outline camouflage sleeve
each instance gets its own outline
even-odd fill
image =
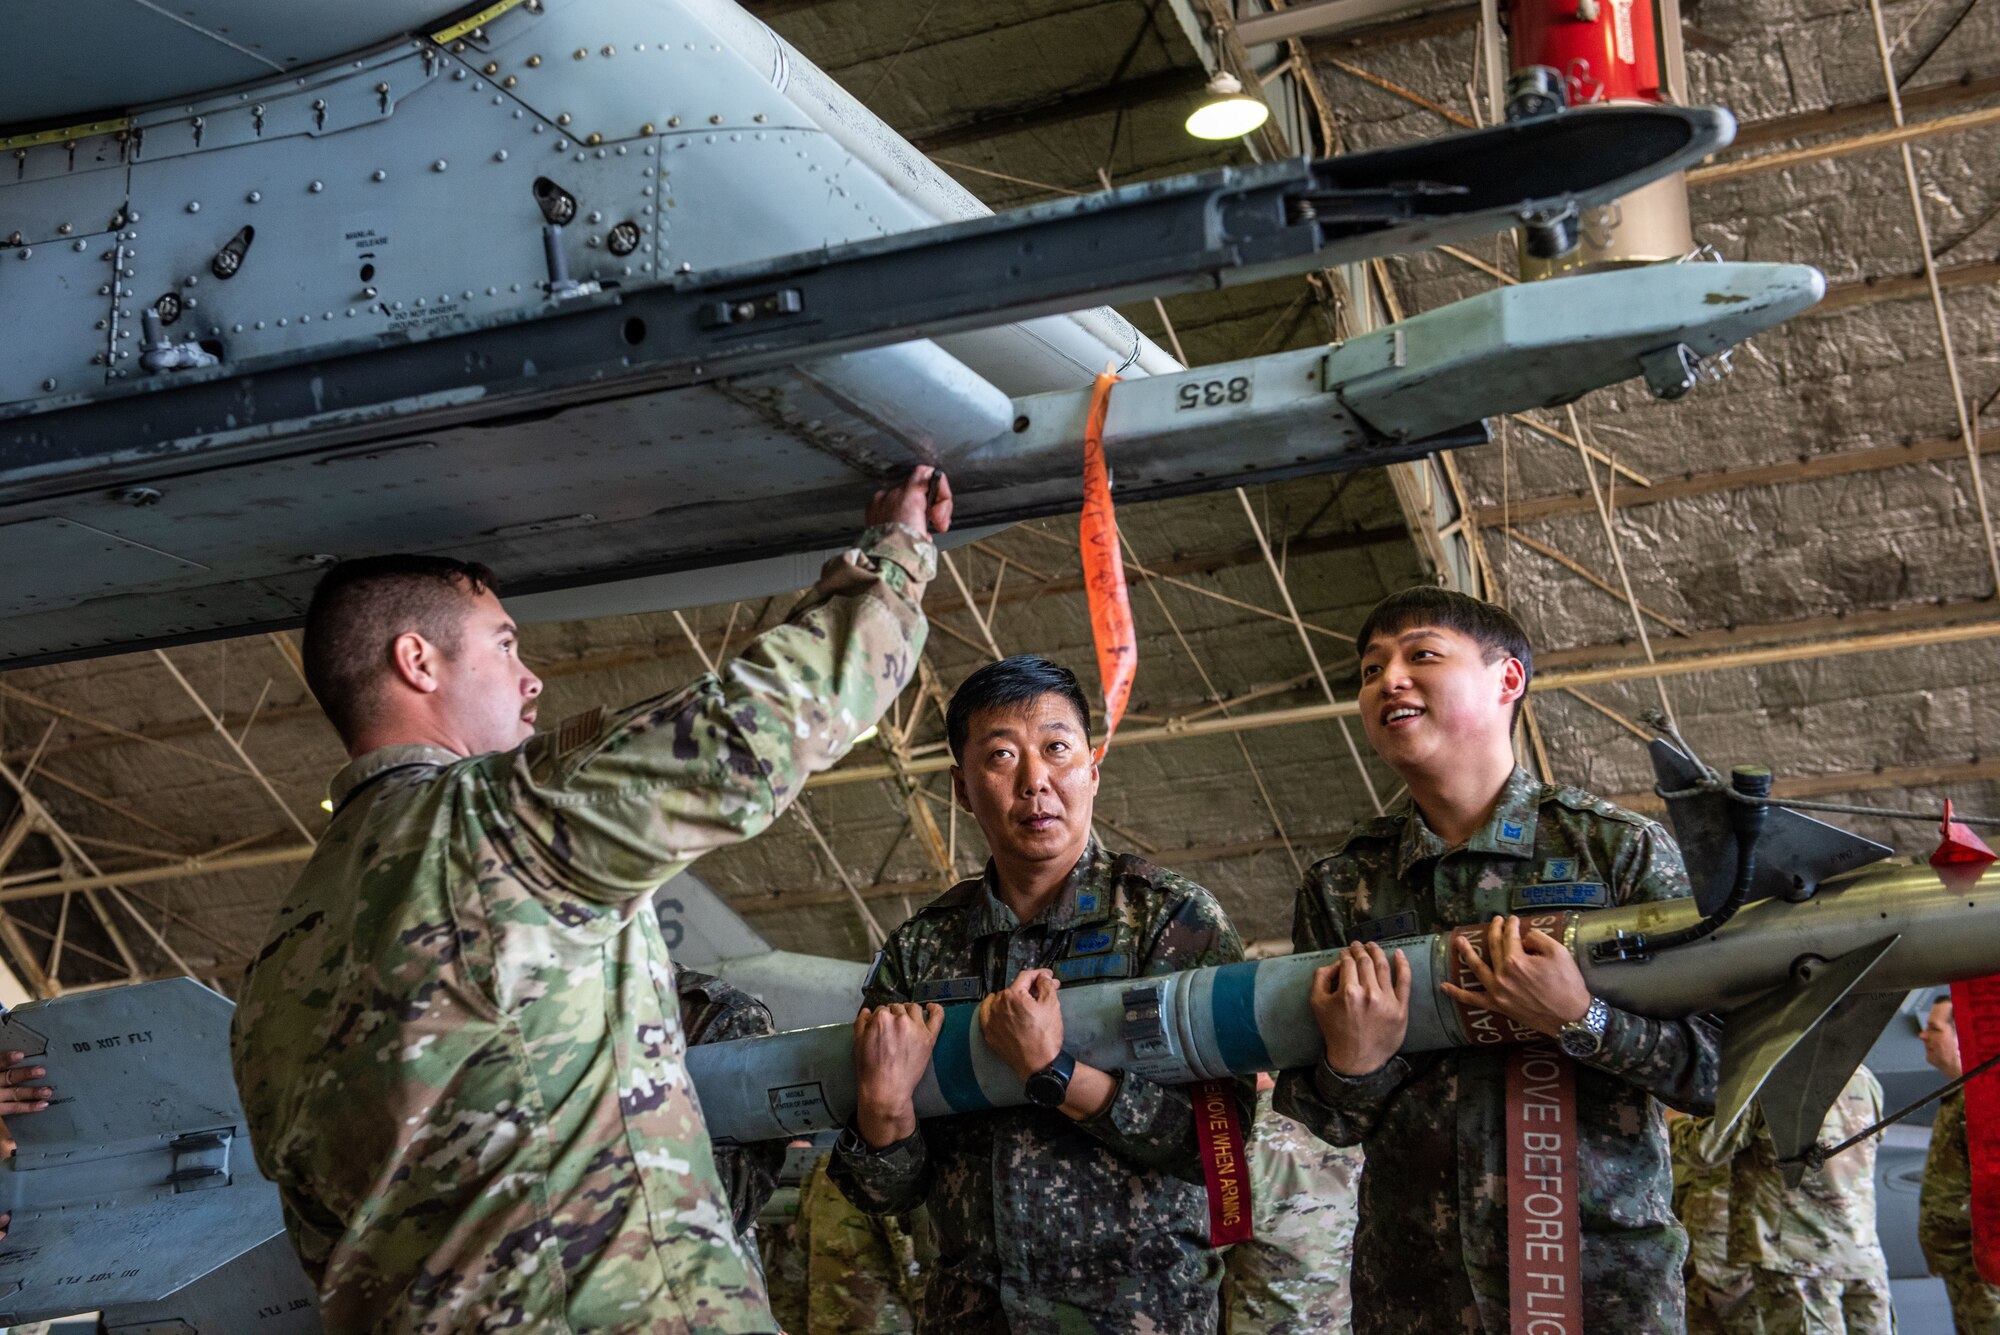
[[[1412,1069],[1407,1059],[1397,1055],[1375,1072],[1354,1078],[1335,1071],[1322,1058],[1309,1067],[1279,1073],[1273,1104],[1277,1111],[1307,1126],[1319,1139],[1336,1146],[1361,1145],[1373,1130],[1390,1101],[1409,1079]],[[1293,943],[1296,954],[1344,947],[1348,941],[1345,924],[1335,907],[1323,866],[1315,866],[1300,889],[1295,908]]]
[[[1077,1124],[1132,1164],[1199,1183],[1203,1180],[1191,1091],[1187,1087],[1162,1085],[1130,1071],[1112,1073],[1117,1087],[1108,1106]],[[1156,975],[1237,962],[1244,957],[1240,937],[1210,892],[1195,885],[1155,934],[1142,965],[1146,974]],[[1239,1112],[1246,1135],[1254,1119],[1256,1088],[1254,1076],[1235,1079]]]
[[[1714,1111],[1719,1079],[1719,1030],[1709,1017],[1695,1016],[1672,1020],[1652,1019],[1611,1007],[1604,1042],[1587,1064],[1620,1078],[1671,1107],[1690,1113],[1706,1114]],[[1692,891],[1679,849],[1662,826],[1650,821],[1634,837],[1623,841],[1613,866],[1619,905],[1687,898]]]
[[[1761,1121],[1761,1111],[1754,1106],[1738,1122],[1727,1136],[1717,1136],[1713,1118],[1704,1116],[1676,1119],[1669,1127],[1670,1143],[1675,1160],[1684,1160],[1695,1168],[1704,1170],[1722,1167],[1748,1148]]]
[[[594,710],[487,762],[509,812],[493,813],[525,860],[536,862],[549,879],[529,878],[531,886],[604,904],[646,895],[700,854],[754,836],[799,795],[808,776],[834,765],[910,680],[928,629],[918,602],[937,561],[931,541],[898,524],[869,529],[858,545],[827,562],[818,582],[785,622],[753,640],[715,676],[704,677],[688,689],[610,714]]]
[[[673,976],[687,1043],[693,1045],[766,1035],[776,1031],[770,1008],[753,995],[719,979],[674,964]],[[746,1238],[776,1189],[786,1150],[786,1140],[778,1139],[747,1144],[713,1146],[714,1161],[731,1206],[732,1221],[739,1238]]]
[[[931,1177],[922,1121],[908,1138],[879,1149],[869,1146],[852,1122],[844,1129],[827,1164],[828,1177],[853,1206],[869,1215],[899,1215],[921,1206],[927,1198]],[[896,948],[899,937],[892,936],[866,984],[862,1005],[870,1007],[910,1000],[906,973]]]

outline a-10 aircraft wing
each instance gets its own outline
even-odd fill
[[[0,591],[0,662],[20,664],[295,624],[326,561],[411,546],[481,559],[503,574],[531,616],[645,610],[799,587],[811,554],[840,544],[870,490],[916,461],[952,469],[962,530],[1075,508],[1076,393],[1109,358],[1131,379],[1172,377],[1156,406],[1121,388],[1106,438],[1123,500],[1370,465],[1486,439],[1481,420],[1643,374],[1663,393],[1684,391],[1694,362],[1811,304],[1822,280],[1806,267],[1698,265],[1565,281],[1563,314],[1525,290],[1490,294],[1311,358],[1182,371],[1121,318],[1092,304],[1212,287],[1472,237],[1623,193],[1722,147],[1733,130],[1727,112],[1696,108],[1598,107],[1390,149],[1152,181],[994,216],[763,26],[725,0],[502,0],[473,14],[424,19],[406,2],[304,26],[284,75],[219,89],[225,54],[146,72],[132,84],[164,99],[83,125],[0,130],[17,170],[0,182],[0,300],[15,317],[0,368],[0,561],[35,563],[33,586]],[[60,115],[69,91],[27,69],[0,105]],[[205,21],[269,24],[251,0],[214,0]]]

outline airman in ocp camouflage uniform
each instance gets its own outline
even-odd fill
[[[1750,1268],[1751,1292],[1724,1328],[1732,1335],[1840,1335],[1890,1335],[1894,1328],[1886,1260],[1876,1230],[1874,1177],[1877,1137],[1867,1138],[1805,1175],[1797,1188],[1786,1186],[1762,1112],[1754,1106],[1726,1137],[1717,1137],[1709,1119],[1691,1119],[1693,1162],[1730,1168],[1730,1264]],[[1883,1090],[1866,1066],[1857,1069],[1823,1120],[1817,1141],[1824,1145],[1840,1144],[1880,1120]]]
[[[749,993],[721,979],[675,964],[673,974],[681,1024],[687,1046],[766,1035],[776,1031],[769,1007]],[[746,1252],[753,1262],[761,1260],[754,1232],[759,1215],[777,1187],[777,1176],[784,1163],[787,1142],[781,1139],[742,1145],[712,1146],[715,1164],[731,1207],[733,1225]]]
[[[351,652],[314,657],[315,614],[308,613],[307,675],[356,759],[333,780],[334,817],[247,976],[232,1035],[236,1074],[261,1170],[278,1184],[292,1241],[317,1284],[329,1332],[589,1331],[594,1335],[732,1335],[773,1330],[763,1288],[737,1237],[684,1060],[685,1043],[650,893],[703,852],[756,835],[798,795],[807,776],[834,763],[910,679],[926,628],[918,603],[936,557],[923,523],[948,523],[949,498],[926,507],[925,471],[876,498],[862,543],[834,559],[789,621],[752,641],[717,677],[616,712],[597,710],[529,739],[539,682],[514,657],[514,628],[482,579],[441,581],[469,607],[444,624],[346,625]],[[335,669],[382,676],[366,715],[341,715]],[[383,745],[381,731],[424,734],[410,719],[430,720],[452,744]],[[376,608],[360,574],[338,588]],[[422,577],[396,595],[422,600]],[[440,558],[376,558],[419,567]],[[476,742],[503,733],[511,751]]]
[[[1281,1075],[1277,1107],[1337,1145],[1364,1145],[1371,1170],[1362,1177],[1353,1288],[1357,1332],[1507,1331],[1505,1049],[1461,1049],[1396,1057],[1370,1078],[1343,1078],[1324,1066]],[[1487,827],[1457,848],[1448,848],[1407,803],[1357,826],[1334,855],[1311,868],[1295,909],[1294,947],[1306,953],[1362,941],[1431,934],[1535,906],[1544,887],[1579,887],[1601,907],[1676,899],[1691,893],[1677,847],[1659,824],[1573,788],[1553,788],[1516,769]],[[1575,1072],[1586,1325],[1590,1331],[1678,1331],[1682,1325],[1684,1232],[1672,1211],[1668,1142],[1653,1098],[1685,1108],[1713,1106],[1718,1054],[1716,1034],[1702,1021],[1660,1021],[1613,1009],[1602,1049]]]
[[[1722,1335],[1750,1293],[1753,1277],[1748,1267],[1729,1263],[1729,1166],[1696,1163],[1693,1148],[1707,1120],[1680,1116],[1670,1121],[1669,1130],[1673,1156],[1675,1212],[1690,1236],[1686,1270],[1688,1335]]]
[[[1127,1072],[1107,1110],[1076,1123],[1058,1112],[1027,1106],[932,1119],[911,1139],[875,1154],[849,1132],[835,1149],[831,1177],[851,1201],[871,1213],[900,1213],[927,1202],[940,1253],[924,1294],[921,1331],[941,1335],[1140,1335],[1206,1335],[1216,1329],[1222,1257],[1208,1246],[1208,1209],[1189,1093]],[[966,999],[997,991],[1027,969],[1050,968],[1069,985],[1102,984],[1240,960],[1240,940],[1210,893],[1192,882],[1132,855],[1112,855],[1092,840],[1057,903],[1036,920],[1021,924],[992,891],[989,875],[957,884],[890,935],[863,1004]],[[1255,1092],[1245,1089],[1241,1108],[1247,1127]]]
[[[1946,1284],[1957,1335],[2000,1335],[2000,1286],[1983,1281],[1973,1261],[1970,1215],[1971,1173],[1966,1134],[1965,1094],[1962,1089],[1942,1099],[1934,1124],[1920,1198],[1919,1241],[1928,1265]]]
[[[804,1330],[792,1335],[908,1335],[917,1328],[927,1261],[933,1258],[926,1213],[921,1206],[908,1215],[869,1216],[850,1203],[828,1176],[830,1157],[819,1160],[800,1190],[800,1220],[807,1260],[807,1322]]]
[[[1357,1213],[1357,1189],[1364,1162],[1360,1149],[1332,1147],[1272,1108],[1272,1092],[1261,1082],[1251,1147],[1250,1173],[1253,1233],[1249,1240],[1231,1245],[1225,1256],[1226,1335],[1348,1335],[1352,1328],[1350,1277]]]
[[[1957,1335],[2000,1335],[2000,1285],[1988,1284],[1979,1274],[1973,1258],[1971,1212],[1972,1180],[1966,1121],[1964,1088],[1942,1098],[1933,1125],[1920,1198],[1918,1231],[1920,1245],[1929,1267],[1946,1285]],[[1947,995],[1930,1007],[1922,1034],[1929,1062],[1949,1081],[1963,1074],[1952,1002]]]

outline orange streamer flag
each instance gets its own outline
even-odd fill
[[[1102,439],[1112,387],[1119,379],[1108,370],[1095,379],[1085,430],[1084,501],[1080,529],[1080,541],[1093,634],[1104,698],[1105,718],[1104,737],[1094,757],[1101,762],[1126,708],[1136,671],[1137,645]]]

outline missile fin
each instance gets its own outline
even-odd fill
[[[1892,855],[1893,849],[1782,806],[1772,808],[1757,845],[1757,866],[1750,899],[1783,898],[1798,900],[1810,898],[1825,879]],[[1737,847],[1728,812],[1731,799],[1716,791],[1668,800],[1669,820],[1685,861],[1697,906],[1703,914],[1713,913],[1726,899],[1736,874]],[[1704,778],[1701,766],[1666,741],[1655,739],[1650,748],[1659,791],[1674,792],[1696,787]]]
[[[1893,1018],[1907,994],[1900,992],[1850,992],[1811,1030],[1773,1070],[1758,1097],[1787,1186],[1796,1188],[1806,1172],[1803,1152],[1816,1143],[1826,1115],[1874,1043]]]
[[[1817,1058],[1820,1042],[1807,1043],[1808,1036],[1835,1014],[1841,1003],[1901,939],[1899,933],[1871,946],[1854,949],[1832,961],[1813,965],[1802,979],[1786,984],[1756,1001],[1728,1013],[1723,1026],[1720,1091],[1710,1135],[1727,1137],[1782,1067],[1790,1072],[1780,1089],[1833,1063]],[[1868,1047],[1864,1042],[1815,1116],[1809,1135],[1816,1134],[1820,1118]],[[1792,1118],[1807,1099],[1798,1094],[1787,1095]],[[1803,1065],[1787,1069],[1786,1062],[1798,1050]],[[1882,1026],[1878,1024],[1868,1037],[1870,1043]],[[1900,1002],[1903,992],[1888,993]]]

